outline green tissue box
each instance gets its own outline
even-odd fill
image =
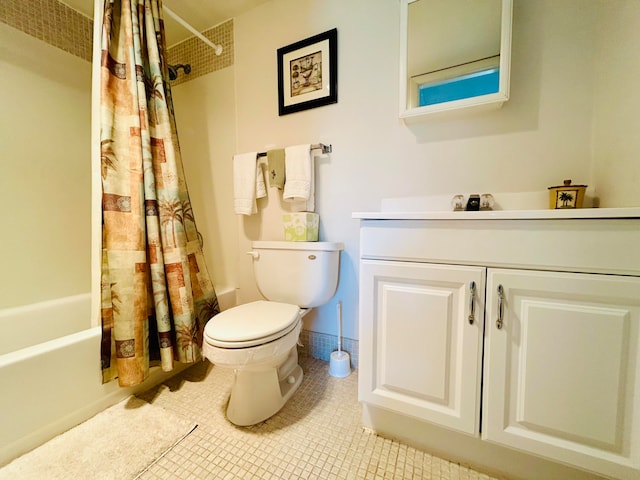
[[[319,215],[315,213],[300,212],[302,213],[291,213],[283,214],[284,232],[284,237],[285,241],[318,241],[319,221]]]

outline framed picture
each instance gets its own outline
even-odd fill
[[[277,53],[278,75],[278,103],[280,116],[338,102],[337,81],[337,28],[278,49]]]

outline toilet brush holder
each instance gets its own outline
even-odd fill
[[[329,370],[329,374],[334,377],[339,378],[343,378],[349,376],[351,372],[350,357],[348,353],[343,351],[335,351],[330,354]]]
[[[334,377],[341,378],[347,377],[351,373],[350,358],[349,353],[342,351],[342,306],[340,301],[337,304],[338,334],[338,350],[331,353],[330,357],[329,374]]]

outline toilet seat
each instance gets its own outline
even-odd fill
[[[205,327],[204,334],[204,341],[210,345],[220,348],[237,349],[253,347],[274,341],[286,335],[296,327],[300,320],[300,310],[298,306],[285,303],[265,301],[258,301],[238,306],[220,313],[212,318]]]

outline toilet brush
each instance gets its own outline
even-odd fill
[[[337,309],[338,331],[338,350],[331,353],[330,357],[329,374],[334,377],[341,378],[347,377],[351,373],[350,360],[350,355],[346,352],[342,351],[342,313],[341,302],[337,302]]]

